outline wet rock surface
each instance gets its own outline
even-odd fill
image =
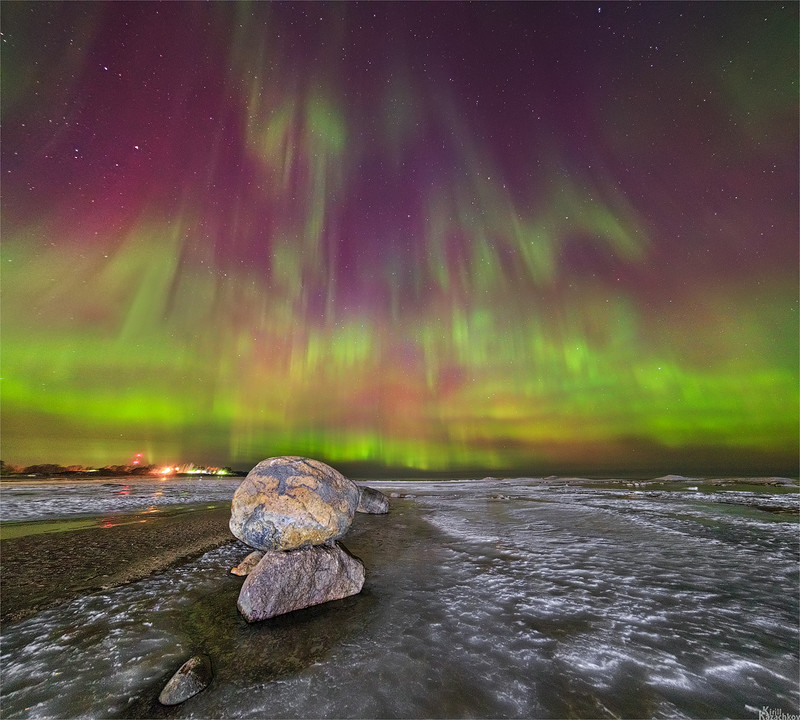
[[[212,680],[212,669],[210,659],[204,655],[196,655],[186,661],[172,677],[161,692],[158,699],[162,705],[176,705],[186,701],[206,688]]]
[[[267,552],[258,564],[247,577],[241,589],[237,605],[243,616],[250,622],[262,620],[311,606],[347,597],[360,592],[364,582],[365,573],[363,563],[338,543],[284,552]]]
[[[291,550],[296,548],[319,545],[342,537],[348,530],[359,502],[360,490],[357,485],[326,464],[312,459],[292,456],[267,458],[253,468],[234,494],[229,525],[231,532],[244,543],[259,550]]]
[[[369,487],[362,487],[358,505],[357,512],[373,514],[383,514],[388,513],[389,509],[388,499],[384,494],[379,491]]]

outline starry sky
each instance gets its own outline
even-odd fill
[[[354,471],[585,473],[798,473],[798,5],[794,3],[81,3],[13,2],[2,11],[2,454],[7,463],[123,464],[139,451],[156,463],[191,461],[246,469],[272,454],[305,454]]]

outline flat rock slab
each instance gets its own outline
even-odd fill
[[[317,545],[342,537],[350,526],[359,501],[360,490],[357,485],[326,464],[312,459],[292,456],[265,459],[253,468],[234,494],[231,507],[230,530],[241,541],[259,550],[286,550]]]
[[[236,566],[230,570],[231,574],[239,576],[247,576],[263,557],[263,552],[259,551],[254,551],[249,554]]]
[[[365,574],[363,563],[351,554],[339,543],[283,552],[277,551],[267,552],[258,564],[246,578],[240,592],[237,606],[244,617],[250,622],[263,620],[282,614],[356,594],[360,592],[364,582]]]
[[[210,684],[212,677],[212,669],[210,659],[204,655],[197,655],[186,661],[172,677],[165,686],[158,698],[161,705],[176,705],[181,703],[202,691]]]
[[[362,487],[357,508],[357,512],[373,514],[384,514],[389,512],[389,505],[388,498],[381,492],[372,488],[366,487]]]

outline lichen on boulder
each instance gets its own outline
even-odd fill
[[[360,490],[357,485],[326,464],[316,460],[294,456],[267,458],[253,468],[233,495],[229,527],[235,536],[248,545],[262,551],[287,550],[318,545],[340,538],[348,531],[359,501]]]

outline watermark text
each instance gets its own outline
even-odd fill
[[[758,713],[758,720],[800,720],[800,714],[788,714],[779,709],[764,706]]]

